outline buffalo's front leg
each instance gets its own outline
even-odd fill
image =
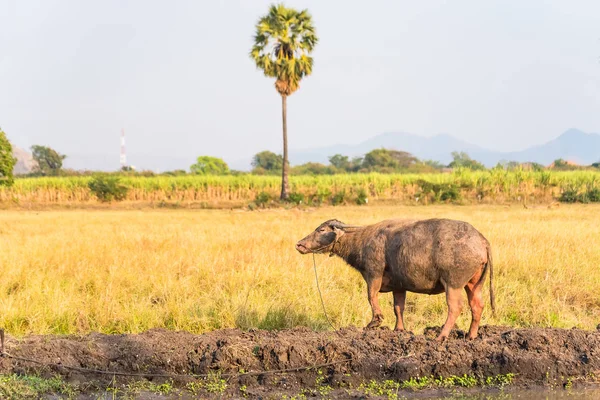
[[[383,320],[383,315],[381,311],[378,299],[378,294],[381,288],[382,282],[382,277],[377,277],[379,278],[367,279],[368,296],[369,302],[371,306],[372,310],[372,318],[371,322],[367,326],[367,328],[375,328],[380,326]]]
[[[406,294],[406,290],[400,291],[393,291],[394,306],[394,310],[396,318],[396,322],[395,329],[396,331],[400,331],[404,330],[403,313],[404,313]]]

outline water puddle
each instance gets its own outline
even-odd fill
[[[550,390],[541,388],[535,389],[518,389],[492,393],[455,393],[444,395],[440,397],[435,395],[425,395],[405,396],[399,395],[398,398],[417,399],[421,398],[436,399],[486,400],[568,400],[596,400],[600,399],[600,387],[593,387],[589,388],[564,390]]]

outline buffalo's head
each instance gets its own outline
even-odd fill
[[[337,220],[333,219],[324,222],[310,234],[298,242],[295,247],[301,254],[316,253],[323,253],[331,250],[339,238],[346,232],[343,230],[349,226]]]

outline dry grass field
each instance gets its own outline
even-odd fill
[[[104,332],[109,333],[138,332],[157,326],[197,333],[227,327],[276,329],[302,325],[317,329],[327,329],[315,284],[311,256],[300,256],[293,244],[325,220],[333,217],[352,224],[366,224],[394,217],[445,217],[465,220],[471,223],[490,240],[494,253],[497,315],[494,319],[487,305],[482,324],[595,328],[600,321],[600,205],[562,205],[556,209],[491,206],[405,206],[327,207],[307,211],[282,209],[261,211],[193,210],[1,211],[0,216],[0,325],[15,337],[28,334]],[[338,259],[318,254],[317,261],[321,287],[329,315],[337,326],[364,325],[371,319],[365,285],[360,275]],[[405,319],[408,329],[419,332],[426,326],[439,326],[444,322],[446,309],[444,295],[432,296],[408,293]],[[391,294],[381,294],[387,327],[394,322]],[[457,324],[462,330],[469,326],[470,316],[466,306]],[[490,301],[485,283],[486,305]]]

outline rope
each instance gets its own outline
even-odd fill
[[[313,254],[313,263],[315,275],[316,283],[321,303],[323,311],[323,312],[328,323],[334,331],[337,331],[336,327],[333,324],[328,316],[323,299],[322,293],[319,286],[318,274],[317,273],[316,261],[314,253]]]

